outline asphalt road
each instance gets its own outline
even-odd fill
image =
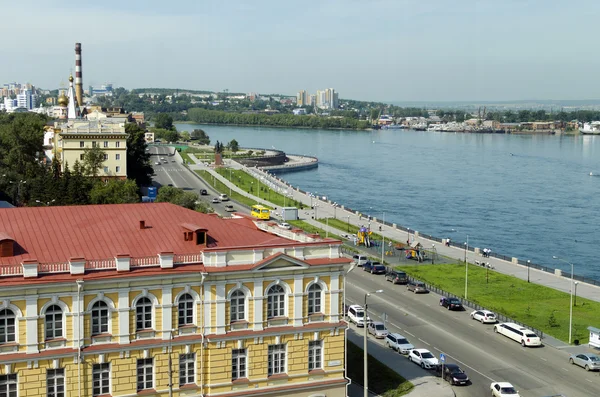
[[[387,325],[389,330],[406,336],[412,344],[419,348],[427,348],[437,356],[442,352],[447,356],[447,362],[460,365],[472,381],[471,385],[454,387],[457,397],[470,397],[490,395],[490,385],[492,381],[507,381],[512,383],[523,397],[537,397],[563,394],[568,397],[587,397],[600,395],[600,375],[596,372],[587,372],[583,369],[568,364],[568,353],[550,347],[532,348],[523,348],[516,342],[493,332],[493,325],[485,325],[469,319],[470,310],[459,312],[449,311],[439,305],[439,296],[433,293],[416,295],[407,291],[405,286],[390,284],[380,275],[372,275],[357,268],[348,276],[346,297],[348,304],[364,304],[364,294],[368,292],[383,289],[383,293],[371,295],[368,299],[369,316],[374,320],[381,320],[382,312],[388,315]],[[408,361],[405,357],[397,355],[398,362]]]

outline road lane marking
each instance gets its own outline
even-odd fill
[[[563,371],[568,372],[569,372],[569,370],[565,368],[561,368]]]
[[[546,362],[549,361],[547,359],[540,357],[540,359]]]
[[[494,379],[486,375],[472,367],[446,352],[435,347],[433,347],[433,349],[444,353],[445,355],[446,356],[451,358],[455,361],[459,363],[466,368],[468,368],[473,371],[487,379],[493,382],[494,382]]]
[[[591,383],[593,383],[592,380],[587,379],[585,380]]]
[[[420,338],[418,338],[418,340],[427,345],[430,346],[430,344],[422,339]]]
[[[416,336],[414,335],[408,331],[405,330],[405,332],[409,335],[414,338]]]

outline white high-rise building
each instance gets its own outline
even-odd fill
[[[26,109],[31,110],[35,108],[37,104],[37,95],[33,94],[32,90],[26,89],[22,89],[21,92],[17,96],[17,107]]]

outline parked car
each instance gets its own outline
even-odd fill
[[[211,202],[217,204],[215,203],[219,203],[221,202],[219,198],[218,197],[214,197],[211,201]]]
[[[412,291],[415,293],[427,293],[429,292],[424,283],[419,281],[409,281],[407,284],[407,289],[408,291]]]
[[[208,195],[208,193],[206,189],[200,189],[200,195]]]
[[[234,205],[228,204],[226,205],[225,206],[225,211],[230,212],[234,212],[235,210],[233,206]]]
[[[348,314],[349,322],[355,323],[354,324],[358,327],[364,327],[365,325],[365,314],[364,310],[361,306],[357,305],[350,305],[348,308]],[[370,322],[370,318],[367,317],[366,322]]]
[[[512,384],[507,382],[493,382],[490,387],[491,387],[492,396],[497,397],[520,397],[518,391],[514,388]]]
[[[363,264],[363,271],[368,271],[372,274],[385,274],[386,270],[386,266],[380,263],[381,262],[372,261],[368,261]]]
[[[456,310],[460,311],[464,310],[464,308],[461,303],[459,299],[451,297],[447,297],[443,296],[440,299],[440,305],[447,308],[449,310]]]
[[[279,227],[283,229],[289,230],[293,227],[288,223],[284,222],[280,223],[279,222],[278,227]]]
[[[541,340],[537,334],[530,330],[524,327],[514,323],[502,323],[494,326],[494,332],[499,333],[520,343],[523,347],[528,346],[541,346],[542,344]]]
[[[496,323],[497,319],[495,313],[492,312],[488,310],[476,310],[471,313],[470,316],[473,320],[479,321],[482,323]]]
[[[362,267],[368,260],[368,257],[364,255],[360,255],[357,254],[353,255],[353,259],[356,264],[358,267]]]
[[[600,370],[600,357],[594,354],[585,353],[576,355],[572,354],[569,359],[569,362],[572,364],[577,365],[583,368],[587,371],[594,370]]]
[[[443,366],[443,372],[441,375],[443,379],[447,381],[453,385],[465,385],[469,384],[469,379],[466,373],[456,364],[451,363],[447,363],[442,366],[438,366],[440,373]]]
[[[381,322],[374,322],[374,321],[369,323],[367,329],[369,333],[373,335],[377,338],[380,339],[384,338],[388,335],[388,331],[384,324]]]
[[[390,269],[389,268],[386,272],[385,277],[386,281],[390,281],[394,284],[405,284],[409,281],[408,280],[406,273],[401,271]]]
[[[429,350],[425,349],[414,349],[409,352],[408,356],[408,360],[420,366],[425,369],[434,369],[439,364],[438,360]]]
[[[389,333],[386,337],[386,346],[393,349],[402,354],[406,354],[415,347],[403,336],[397,333]]]

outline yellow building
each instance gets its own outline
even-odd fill
[[[349,261],[341,256],[339,240],[323,240],[242,217],[223,219],[166,203],[105,205],[0,209],[0,362],[0,395],[49,396],[254,396],[342,397],[346,392],[342,290],[344,270]]]
[[[105,154],[105,160],[99,172],[99,178],[106,180],[112,178],[125,179],[127,175],[127,163],[126,159],[127,149],[127,135],[125,131],[125,122],[112,122],[108,119],[90,121],[81,119],[70,119],[65,122],[55,124],[54,145],[54,153],[64,170],[67,163],[71,170],[76,160],[82,163],[85,150],[94,147],[99,147]]]

